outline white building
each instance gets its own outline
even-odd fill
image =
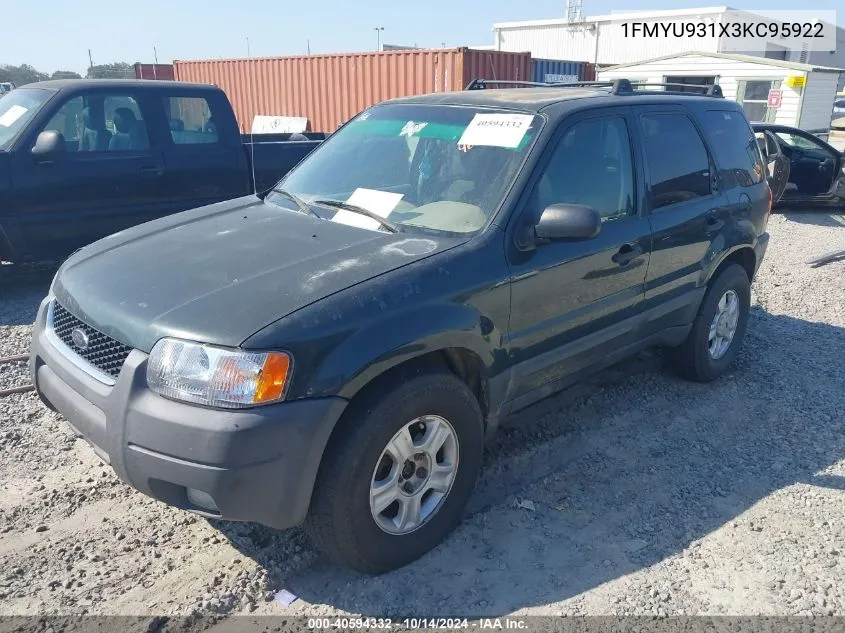
[[[718,82],[725,97],[740,102],[749,120],[796,126],[810,132],[826,132],[830,129],[835,95],[845,84],[845,69],[791,62],[744,55],[698,52],[687,52],[598,70],[598,80],[628,79],[635,83],[672,83],[710,85]],[[776,107],[770,106],[768,100],[770,90],[780,91],[780,104]]]
[[[711,53],[734,51],[717,29],[709,27],[737,19],[737,10],[724,6],[706,8],[654,11],[643,11],[584,17],[574,20],[565,18],[493,24],[494,46],[498,51],[531,52],[534,57],[589,62],[601,65],[621,64],[696,50]],[[845,29],[836,27],[836,52],[791,50],[764,38],[759,51],[749,51],[749,55],[788,61],[835,67],[845,67]],[[625,37],[622,25],[623,20],[634,20],[647,23],[686,24],[692,23],[706,25],[706,37]],[[744,15],[764,19],[746,12]]]

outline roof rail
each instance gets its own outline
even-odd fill
[[[587,87],[591,86],[602,87],[610,87],[618,82],[627,80],[603,81],[588,81],[566,82],[543,82],[512,80],[500,80],[482,79],[478,78],[473,80],[466,86],[465,90],[477,90],[484,89],[491,84],[496,85],[515,86],[538,87]]]
[[[467,85],[466,90],[484,90],[489,84],[508,86],[571,88],[584,87],[608,87],[613,95],[625,95],[640,94],[650,92],[638,89],[644,87],[663,87],[664,91],[650,91],[656,94],[667,94],[683,96],[698,96],[702,94],[713,97],[723,98],[723,92],[719,84],[708,85],[672,83],[639,83],[635,86],[627,79],[622,78],[606,81],[583,81],[563,83],[504,80],[474,79]],[[692,93],[683,91],[687,88],[693,88],[702,89],[703,93]],[[681,90],[673,91],[665,90],[671,87],[681,88]]]
[[[669,93],[673,95],[702,96],[702,95],[720,98],[724,97],[720,84],[687,84],[667,82],[661,83],[641,83],[634,87],[634,91],[638,91],[639,88],[645,87],[679,88],[682,90],[670,91],[653,91],[661,94]],[[692,93],[684,91],[685,88],[692,88],[701,89],[702,93]],[[644,93],[649,91],[640,91]]]
[[[483,79],[475,78],[466,86],[465,90],[479,90],[486,89],[488,84],[515,86],[544,87],[551,84],[530,81],[508,80],[497,80]]]

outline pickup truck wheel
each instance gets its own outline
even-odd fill
[[[670,358],[677,372],[683,377],[700,382],[709,382],[722,375],[735,360],[741,346],[747,324],[750,305],[750,283],[746,272],[740,265],[732,264],[724,269],[710,284],[688,337],[679,347],[670,350]]]
[[[436,546],[455,527],[470,496],[479,472],[483,451],[483,419],[477,400],[464,383],[451,374],[437,372],[419,374],[371,392],[359,401],[354,401],[323,456],[305,528],[314,541],[333,561],[366,573],[382,573],[406,565]]]

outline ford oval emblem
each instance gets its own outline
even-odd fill
[[[89,343],[89,338],[86,332],[79,328],[74,328],[71,332],[71,339],[75,347],[81,351],[87,350]]]

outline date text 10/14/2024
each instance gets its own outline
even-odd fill
[[[525,620],[510,617],[496,618],[484,618],[476,620],[470,620],[466,618],[406,618],[393,620],[389,618],[308,618],[308,628],[313,630],[384,629],[410,630],[423,629],[451,630],[456,629],[501,630],[524,630],[528,628]]]

